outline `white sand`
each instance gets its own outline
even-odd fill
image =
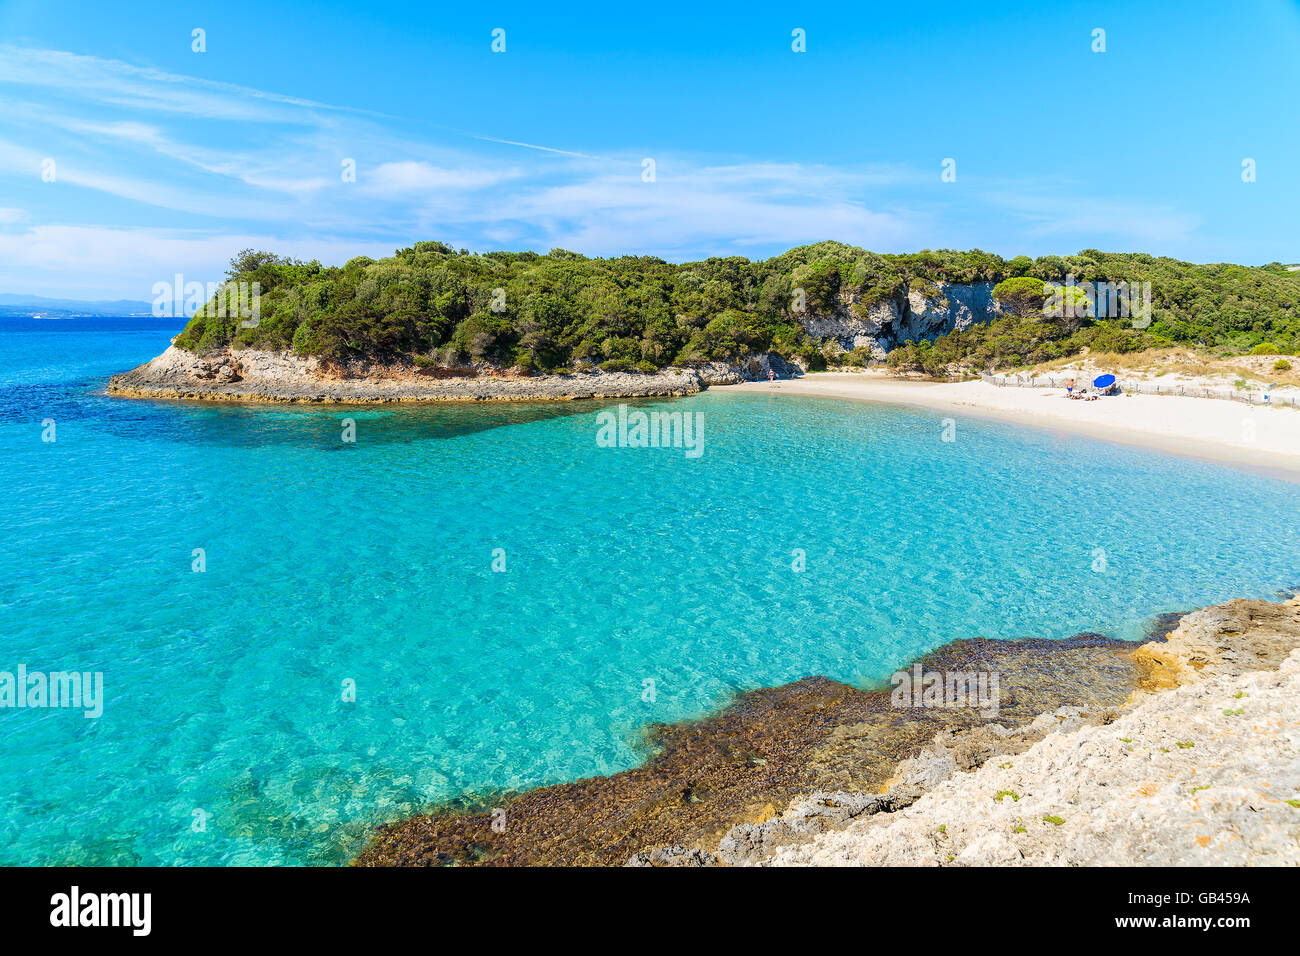
[[[979,417],[1063,431],[1238,466],[1300,481],[1300,409],[1256,406],[1227,400],[1151,395],[1111,396],[1092,401],[1067,400],[1063,389],[1002,388],[979,381],[947,383],[905,381],[868,374],[816,373],[797,379],[723,386],[722,390],[861,400],[921,407]]]

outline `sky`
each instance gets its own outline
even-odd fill
[[[1300,261],[1300,122],[1300,8],[1295,2],[974,4],[626,3],[591,5],[343,2],[67,3],[56,0],[0,0],[0,292],[79,298],[150,299],[158,281],[214,281],[245,246],[335,264],[433,239],[476,251],[564,248],[592,256],[647,254],[678,262],[728,254],[760,258],[828,238],[883,252],[979,248],[1005,256],[1067,254],[1090,248],[1249,264]]]

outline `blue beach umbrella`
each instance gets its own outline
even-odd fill
[[[1093,383],[1094,388],[1104,389],[1108,388],[1114,384],[1117,378],[1112,374],[1106,374],[1096,378]]]

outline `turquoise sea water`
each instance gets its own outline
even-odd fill
[[[1300,582],[1297,486],[1198,462],[970,419],[957,421],[955,442],[943,442],[940,414],[844,402],[712,392],[656,405],[703,415],[705,453],[692,461],[680,450],[597,447],[597,404],[329,409],[221,406],[114,399],[102,393],[107,377],[157,354],[177,329],[158,320],[0,320],[0,481],[5,501],[0,556],[0,669],[103,671],[104,714],[93,721],[72,710],[0,709],[0,864],[337,864],[356,852],[368,826],[446,799],[617,771],[640,761],[642,726],[707,713],[739,690],[820,674],[861,684],[881,679],[922,652],[958,637],[1064,637],[1087,629],[1137,639],[1156,613],[1274,592]],[[341,442],[343,417],[356,419],[356,443]],[[42,442],[42,420],[55,421],[57,442]],[[206,572],[192,571],[194,548],[206,551]],[[506,572],[492,571],[494,549],[505,549]],[[806,554],[806,571],[791,570],[796,548]]]

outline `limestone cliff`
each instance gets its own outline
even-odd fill
[[[906,287],[885,298],[869,303],[863,301],[860,293],[842,293],[834,310],[828,313],[809,312],[801,321],[810,335],[822,341],[832,340],[846,351],[862,347],[870,348],[872,358],[883,359],[890,350],[908,341],[927,340],[997,318],[1000,311],[992,295],[994,284],[990,282],[963,284],[938,282],[915,287]]]

